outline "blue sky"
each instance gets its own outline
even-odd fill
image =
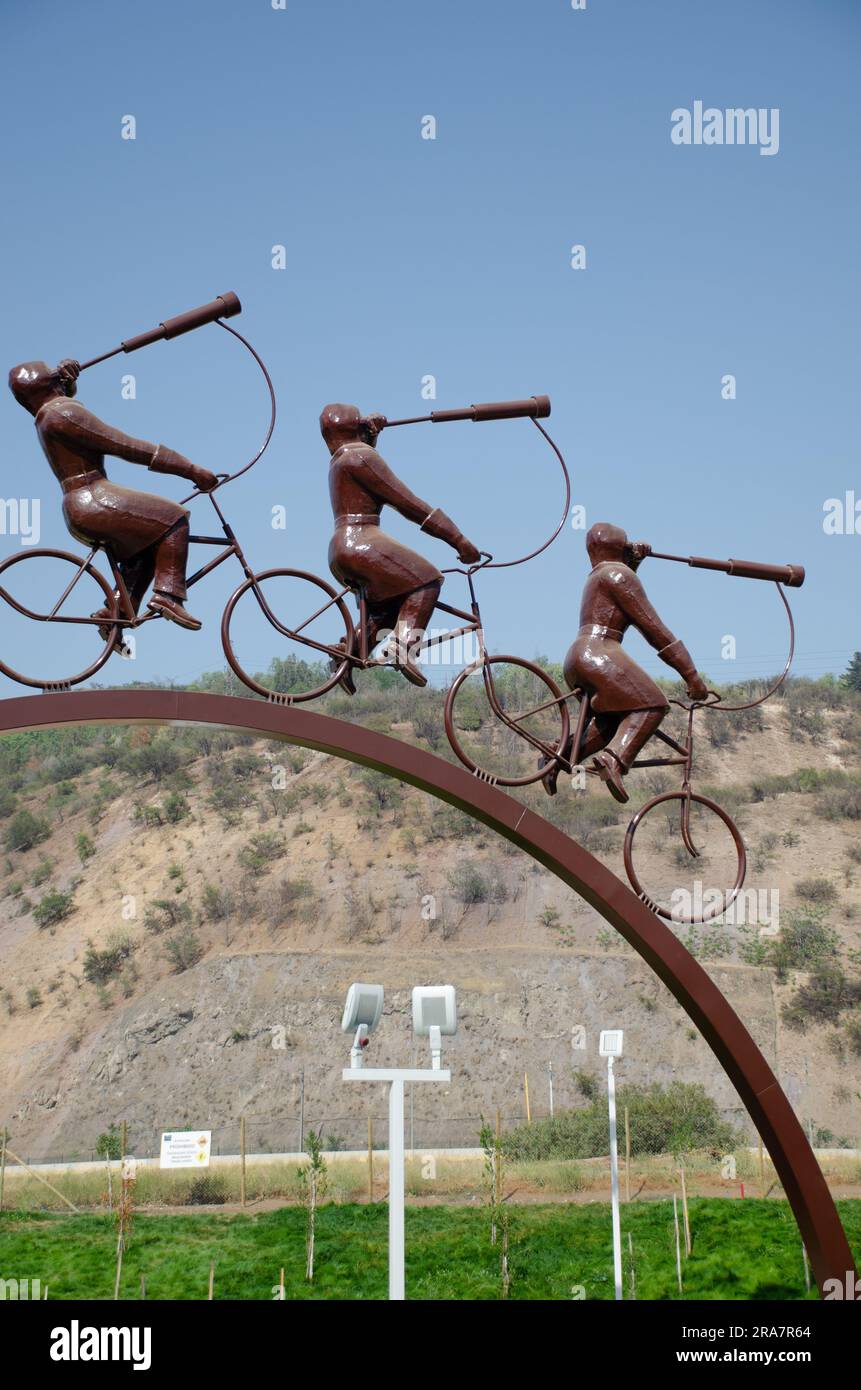
[[[861,8],[850,0],[726,0],[719,6],[680,0],[591,0],[577,13],[567,1],[288,0],[285,12],[262,0],[89,0],[85,6],[6,0],[3,11],[3,362],[90,356],[228,288],[239,292],[245,311],[235,323],[266,357],[280,398],[276,438],[260,466],[220,497],[256,568],[291,564],[324,574],[331,519],[317,414],[327,400],[346,400],[396,416],[422,412],[421,378],[437,377],[437,408],[546,391],[554,400],[550,427],[572,465],[575,502],[667,551],[805,563],[810,578],[797,598],[800,674],[840,671],[861,640],[856,619],[861,534],[825,535],[822,504],[861,486],[858,434],[858,72]],[[232,469],[252,454],[266,425],[265,399],[253,365],[217,327],[96,367],[82,378],[79,398],[118,427],[170,445],[216,471]],[[383,453],[416,491],[452,514],[476,543],[502,557],[531,548],[550,527],[562,500],[552,458],[528,423],[413,428],[382,436]],[[661,613],[715,680],[766,673],[780,665],[784,634],[776,595],[765,586],[651,562],[640,573]],[[491,648],[560,659],[575,632],[586,561],[582,532],[570,529],[533,565],[483,576],[480,593]],[[228,565],[192,596],[206,629],[193,639],[162,623],[143,629],[134,667],[111,662],[110,679],[188,678],[222,663],[217,619],[239,572]],[[42,499],[42,543],[74,549],[30,420],[6,392],[0,400],[4,495]],[[779,108],[780,151],[767,158],[754,146],[674,146],[670,113],[699,99],[711,107]],[[153,475],[115,461],[108,472],[124,484],[152,487]],[[449,564],[450,551],[417,535],[418,548]],[[121,400],[120,376],[135,373],[138,398]],[[287,531],[271,529],[271,507],[288,506]],[[737,661],[721,661],[721,637],[736,636]],[[570,269],[572,244],[586,246],[587,269]],[[722,400],[721,378],[736,375],[737,399]],[[121,140],[121,119],[136,116],[136,140]],[[437,139],[420,138],[424,115],[437,118]],[[271,249],[286,246],[286,270],[271,268]],[[407,539],[412,528],[394,517],[390,528]],[[212,531],[205,504],[197,526]],[[0,536],[4,555],[20,543]]]

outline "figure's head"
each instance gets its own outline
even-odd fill
[[[320,425],[321,433],[332,455],[344,444],[354,442],[369,444],[374,447],[385,417],[374,415],[364,417],[356,406],[347,404],[333,403],[325,406],[320,416]]]
[[[622,528],[606,522],[598,522],[591,527],[586,536],[586,547],[593,566],[610,559],[627,563],[628,541],[627,534]]]
[[[76,393],[76,382],[58,368],[51,368],[43,361],[33,361],[20,364],[10,371],[8,380],[10,389],[16,400],[33,415],[49,400],[60,397],[73,397]]]

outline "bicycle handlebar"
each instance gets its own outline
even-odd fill
[[[191,309],[160,323],[157,327],[124,341],[117,347],[88,361],[81,364],[81,371],[85,370],[120,353],[130,353],[162,339],[169,340],[219,319],[230,318],[242,312],[241,302],[235,292],[226,292],[207,304]]]

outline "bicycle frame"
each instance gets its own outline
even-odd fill
[[[670,702],[687,711],[687,739],[685,743],[681,743],[659,728],[653,736],[674,751],[679,756],[671,757],[636,759],[630,766],[634,768],[680,766],[684,769],[682,779],[681,791],[685,796],[682,804],[681,835],[684,845],[692,857],[699,857],[700,853],[693,842],[690,830],[691,782],[693,751],[693,720],[696,710],[701,706],[696,703],[688,705],[675,700]],[[579,716],[572,743],[572,754],[567,772],[579,765],[585,733],[591,712],[591,700],[585,692],[581,697]],[[596,775],[593,769],[585,769],[587,774]]]

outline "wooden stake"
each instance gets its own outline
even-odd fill
[[[211,1260],[209,1274],[208,1297],[208,1301],[214,1301],[214,1280],[215,1262]]]
[[[369,1204],[373,1204],[374,1200],[374,1168],[373,1145],[373,1118],[369,1112],[368,1119],[368,1200]]]
[[[18,1156],[9,1147],[7,1142],[5,1146],[5,1151],[11,1159],[25,1169],[28,1173],[46,1186],[57,1196],[76,1214],[80,1214],[79,1209],[63,1194],[41,1175],[32,1169]]]
[[[246,1204],[246,1121],[244,1115],[240,1119],[240,1203],[243,1208]]]
[[[529,1095],[529,1090],[528,1073],[524,1073],[524,1087],[525,1103],[527,1124],[531,1124],[531,1111]]]
[[[688,1208],[687,1201],[685,1174],[683,1164],[680,1168],[682,1201],[685,1241],[685,1254],[689,1257],[692,1249]]]
[[[284,1267],[281,1267],[280,1272],[279,1301],[285,1301],[286,1297],[285,1290],[285,1278]]]
[[[677,1276],[679,1292],[682,1293],[683,1289],[682,1278],[681,1253],[680,1231],[678,1215],[678,1203],[676,1194],[674,1192],[673,1197],[673,1203],[674,1225],[676,1258]]]
[[[762,1138],[760,1134],[758,1137],[758,1160],[761,1192],[764,1190],[764,1155]]]
[[[626,1202],[630,1202],[630,1160],[631,1152],[630,1139],[629,1116],[628,1106],[624,1106],[625,1153],[625,1178]]]
[[[118,1301],[120,1287],[124,1246],[122,1230],[122,1215],[121,1213],[117,1247],[116,1268],[114,1297],[114,1301]]]
[[[6,1155],[8,1136],[8,1130],[4,1127],[2,1134],[2,1141],[0,1141],[0,1212],[4,1207],[5,1170],[6,1166]]]
[[[809,1262],[806,1247],[802,1241],[802,1251],[806,1291],[810,1292],[811,1285],[810,1270]]]

